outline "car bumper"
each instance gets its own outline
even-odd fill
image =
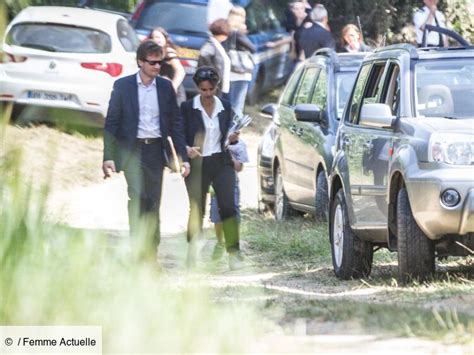
[[[5,75],[0,75],[0,80],[2,83],[0,86],[0,101],[8,101],[25,105],[33,105],[45,107],[60,108],[76,110],[97,113],[105,117],[107,110],[111,92],[113,81],[106,85],[98,83],[90,84],[54,82],[47,82],[35,80],[28,80],[15,78],[11,78]],[[46,95],[48,98],[29,97],[28,92],[55,94],[53,95]],[[67,96],[68,100],[58,99],[51,99],[55,96],[63,98]]]
[[[418,225],[430,239],[436,240],[441,238],[446,235],[465,235],[474,231],[474,169],[468,167],[450,168],[446,169],[428,170],[420,169],[414,174],[406,178],[406,184],[409,195],[412,212]],[[453,189],[457,191],[461,197],[459,203],[453,207],[447,207],[441,200],[441,194],[448,189]]]

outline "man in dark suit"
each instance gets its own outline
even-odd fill
[[[156,261],[156,253],[160,240],[159,217],[163,171],[167,157],[172,157],[171,147],[167,138],[171,136],[177,151],[183,162],[183,176],[187,176],[190,171],[185,142],[183,121],[177,104],[175,92],[170,81],[158,76],[164,55],[162,48],[152,41],[145,41],[137,48],[137,62],[139,69],[138,73],[120,79],[115,82],[108,108],[104,131],[104,146],[103,171],[106,178],[115,172],[124,171],[128,187],[129,202],[128,207],[130,231],[138,259],[146,261]]]
[[[315,51],[321,48],[330,48],[335,49],[335,43],[328,26],[328,14],[326,8],[320,4],[316,4],[310,14],[312,22],[303,24],[301,29],[300,29],[298,38],[300,49],[299,59],[303,60],[312,56]]]

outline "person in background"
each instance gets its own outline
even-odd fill
[[[429,24],[430,25],[446,28],[446,19],[444,14],[437,9],[438,0],[424,0],[424,6],[414,13],[413,21],[417,38],[418,47],[422,45],[424,36],[425,25]],[[447,37],[437,32],[431,32],[427,34],[426,42],[426,46],[431,47],[448,47]]]
[[[311,22],[311,19],[308,14],[308,10],[306,6],[306,3],[301,0],[293,0],[288,4],[287,23],[287,29],[289,29],[289,36],[276,41],[270,41],[264,44],[269,48],[273,48],[288,44],[290,44],[290,57],[293,61],[293,70],[297,67],[300,61],[299,56],[300,51],[299,36],[301,30],[303,25],[308,22]]]
[[[104,152],[102,169],[105,178],[111,177],[113,173],[123,171],[126,179],[129,199],[128,208],[131,240],[137,247],[135,251],[139,260],[156,264],[157,248],[160,242],[160,225],[159,216],[165,154],[170,154],[170,147],[166,138],[172,136],[175,147],[183,162],[183,174],[185,178],[190,172],[185,140],[184,124],[177,104],[175,92],[170,81],[159,77],[160,66],[164,59],[163,49],[153,41],[147,40],[139,45],[136,55],[139,71],[135,74],[124,77],[115,81],[105,121],[104,132]]]
[[[342,29],[341,40],[341,52],[355,53],[358,52],[366,52],[371,50],[371,48],[363,43],[361,34],[357,26],[353,24],[348,24]]]
[[[160,72],[160,76],[167,78],[171,81],[177,94],[177,100],[179,105],[186,100],[186,95],[184,87],[182,84],[186,74],[177,54],[177,48],[172,41],[164,28],[160,27],[155,27],[152,31],[149,38],[163,48],[164,52],[164,60],[161,65]]]
[[[227,99],[230,88],[230,77],[231,65],[230,60],[222,44],[228,37],[230,30],[228,22],[226,19],[218,19],[211,24],[209,28],[211,35],[206,43],[201,47],[198,62],[198,67],[205,66],[209,66],[214,68],[217,70],[220,79],[218,87],[218,94]]]
[[[243,170],[244,164],[245,163],[249,162],[247,148],[245,142],[241,139],[236,143],[228,146],[228,148],[232,157],[234,168],[236,172],[236,179],[234,191],[235,204],[235,208],[237,212],[237,221],[240,222],[240,193],[238,173]],[[222,224],[217,199],[213,190],[211,196],[210,217],[211,221],[214,225],[217,241],[211,258],[215,261],[220,259],[223,255],[225,251],[225,245]]]
[[[207,22],[208,26],[216,20],[220,19],[224,19],[228,17],[229,13],[233,6],[230,0],[209,0],[207,7]]]
[[[302,28],[299,35],[299,41],[300,49],[299,58],[301,61],[312,56],[315,51],[321,48],[330,48],[335,49],[335,43],[330,31],[326,30],[329,28],[328,23],[328,14],[326,8],[321,4],[316,4],[311,12],[311,18],[314,22],[303,24]]]
[[[193,98],[181,104],[181,110],[184,120],[188,158],[190,159],[192,172],[185,180],[190,206],[190,210],[187,233],[188,249],[186,264],[188,268],[194,268],[197,262],[197,240],[202,231],[203,218],[205,210],[207,193],[212,184],[218,202],[226,248],[229,255],[229,268],[234,271],[243,267],[243,260],[240,250],[239,224],[237,220],[237,213],[234,196],[236,177],[234,166],[230,153],[226,146],[227,139],[231,145],[236,143],[239,139],[239,132],[229,132],[233,122],[234,113],[228,101],[219,99],[216,95],[220,77],[218,71],[213,67],[206,66],[197,68],[193,80],[198,89],[198,94]]]
[[[246,15],[245,8],[238,6],[234,6],[229,14],[228,23],[231,31],[229,37],[223,44],[224,48],[228,51],[232,48],[232,43],[234,43],[235,47],[238,51],[247,51],[251,53],[256,53],[256,48],[247,36],[247,28],[245,23]],[[247,93],[250,82],[252,79],[252,73],[236,73],[231,70],[230,75],[230,85],[229,96],[230,102],[235,113],[240,116],[243,115],[244,106]]]

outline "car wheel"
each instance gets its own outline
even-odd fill
[[[326,176],[324,171],[320,171],[317,176],[316,185],[315,208],[315,217],[317,221],[322,222],[327,221],[328,213],[328,186]]]
[[[331,206],[330,217],[330,237],[333,266],[336,276],[341,279],[345,279],[365,277],[370,274],[373,260],[373,248],[372,243],[359,239],[352,230],[349,223],[347,206],[342,187],[337,193],[334,201]]]
[[[295,211],[291,206],[288,198],[284,190],[281,169],[279,166],[276,171],[275,182],[275,193],[274,214],[276,221],[283,221],[288,217],[296,215]]]
[[[406,188],[404,187],[398,191],[396,211],[397,225],[398,236],[397,234],[398,264],[399,279],[402,283],[406,283],[414,279],[423,280],[432,274],[435,270],[435,263],[434,246],[431,240],[429,240],[417,224],[413,216]]]

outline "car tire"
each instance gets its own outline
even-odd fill
[[[373,247],[372,243],[359,239],[352,230],[349,222],[347,204],[341,187],[336,194],[330,210],[330,237],[332,258],[334,271],[337,277],[341,279],[361,278],[369,276],[372,267],[373,255]]]
[[[321,222],[326,222],[328,215],[328,185],[325,172],[323,170],[318,173],[316,180],[316,184],[315,207],[315,217],[316,221]]]
[[[275,177],[275,191],[274,214],[275,220],[280,221],[285,221],[288,217],[295,216],[297,213],[291,206],[288,198],[284,190],[283,183],[283,179],[280,167],[277,167]]]
[[[399,280],[403,283],[407,283],[413,280],[424,280],[435,272],[435,258],[433,241],[429,240],[417,224],[413,216],[407,191],[405,186],[398,191],[396,208],[397,231],[398,267]]]

